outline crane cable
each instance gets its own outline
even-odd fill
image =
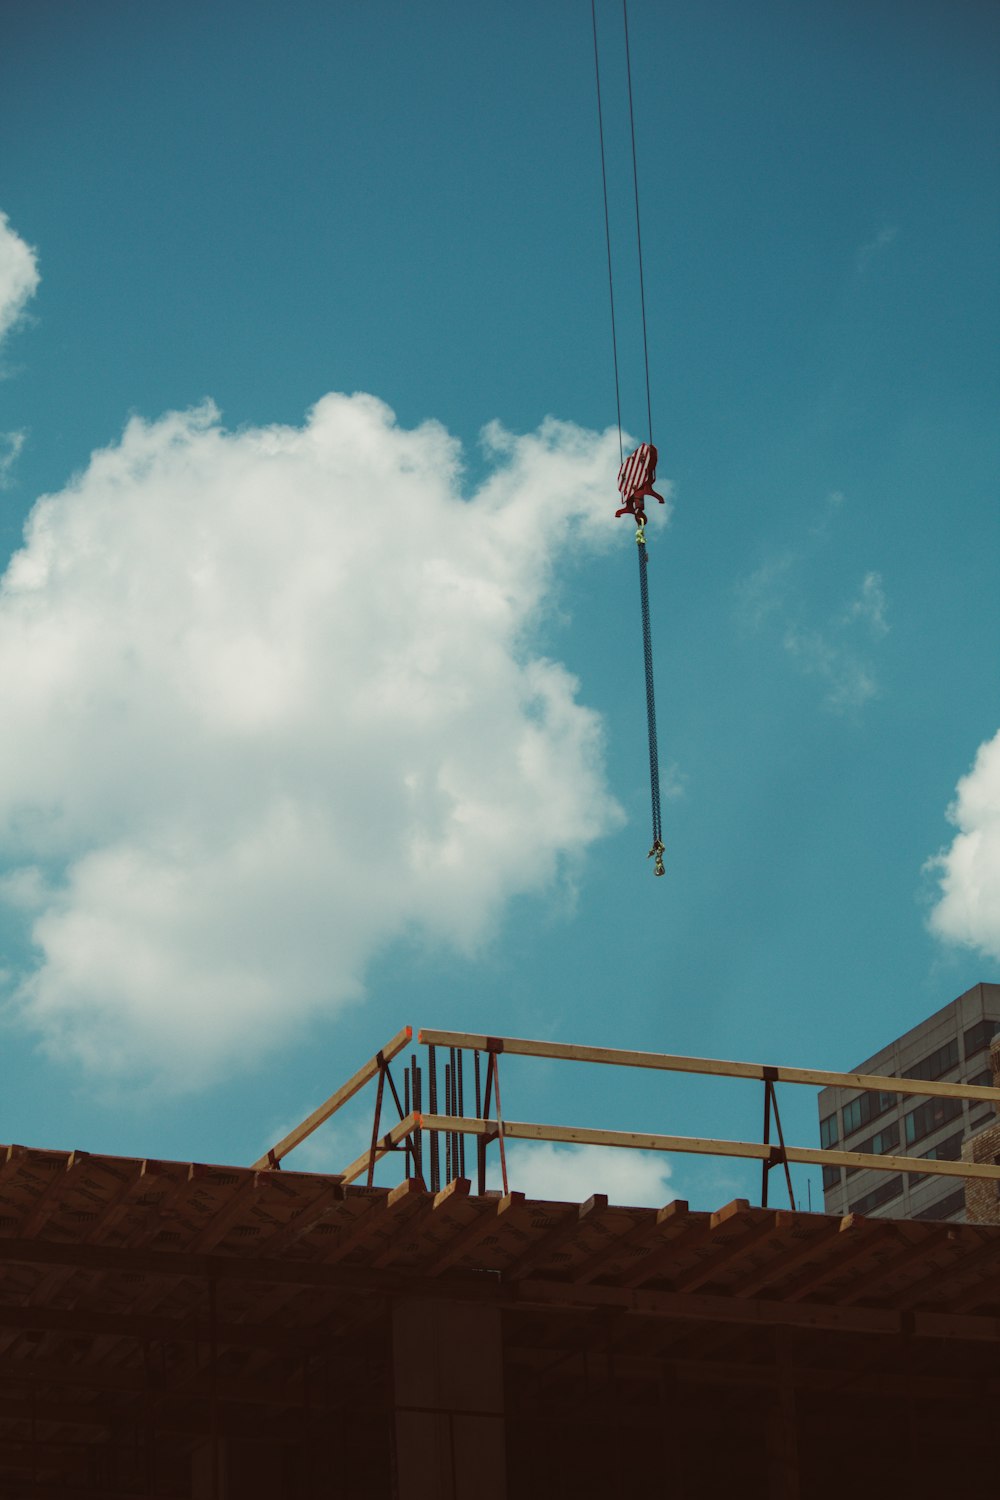
[[[606,241],[614,375],[621,470],[618,483],[626,503],[618,515],[628,511],[635,516],[640,589],[646,697],[653,841],[648,855],[653,859],[656,876],[664,875],[661,811],[651,629],[648,590],[648,560],[644,529],[645,515],[641,507],[644,494],[656,494],[651,488],[658,454],[653,446],[647,327],[644,282],[627,0],[622,0],[627,75],[636,239],[638,262],[647,413],[648,453],[644,476],[639,482],[643,487],[627,495],[623,482],[627,466],[624,459],[612,257],[596,11],[596,0],[591,0],[592,22]],[[629,465],[643,454],[644,445],[630,457]]]

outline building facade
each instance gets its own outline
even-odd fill
[[[961,1159],[963,1144],[997,1118],[990,1102],[918,1097],[827,1087],[818,1097],[821,1146],[868,1153],[950,1160]],[[861,1073],[991,1086],[990,1042],[1000,1030],[1000,983],[980,983],[851,1070]],[[856,1214],[874,1217],[961,1221],[965,1219],[965,1187],[953,1177],[827,1167],[823,1169],[825,1212],[833,1215]]]

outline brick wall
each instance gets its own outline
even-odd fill
[[[967,1223],[1000,1224],[1000,1181],[967,1179],[965,1190]],[[962,1160],[1000,1165],[1000,1117],[970,1138],[962,1145]],[[990,1057],[994,1087],[1000,1087],[1000,1036],[992,1041]]]

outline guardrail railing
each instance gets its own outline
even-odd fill
[[[399,1095],[388,1064],[412,1041],[412,1030],[407,1026],[313,1113],[253,1165],[262,1169],[279,1167],[285,1156],[376,1077],[378,1082],[370,1146],[340,1174],[345,1184],[365,1173],[371,1186],[376,1162],[392,1150],[406,1154],[406,1173],[428,1181],[431,1192],[466,1174],[466,1137],[475,1140],[478,1191],[486,1192],[487,1148],[497,1142],[504,1193],[509,1191],[506,1140],[520,1139],[760,1160],[762,1167],[761,1202],[767,1206],[769,1173],[782,1167],[791,1204],[795,1208],[789,1164],[845,1166],[891,1172],[1000,1180],[1000,1165],[786,1145],[775,1087],[780,1083],[919,1096],[989,1101],[1000,1111],[1000,1089],[988,1086],[762,1064],[431,1029],[420,1030],[417,1042],[427,1050],[424,1068],[412,1057],[403,1074],[403,1098]],[[499,1057],[509,1055],[745,1079],[764,1084],[763,1140],[759,1142],[624,1131],[507,1120],[501,1108]],[[398,1123],[380,1136],[381,1116],[387,1082],[399,1117]],[[443,1068],[443,1101],[439,1100],[439,1055],[447,1053]],[[468,1077],[470,1113],[466,1111],[466,1073]],[[471,1071],[464,1063],[471,1052]],[[778,1139],[771,1141],[772,1122]]]

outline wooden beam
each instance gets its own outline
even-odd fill
[[[829,1255],[837,1240],[838,1226],[824,1217],[816,1215],[817,1224],[823,1226],[819,1232],[789,1246],[785,1251],[743,1277],[733,1289],[738,1296],[749,1296],[764,1286],[773,1286],[801,1264]]]
[[[319,1224],[324,1223],[339,1212],[345,1197],[345,1190],[338,1176],[326,1189],[320,1197],[294,1217],[285,1225],[266,1237],[260,1248],[262,1253],[271,1256],[290,1247],[309,1235]]]
[[[343,1182],[347,1184],[351,1182],[369,1167],[372,1157],[376,1161],[393,1149],[402,1139],[421,1128],[421,1116],[413,1111],[400,1122],[379,1139],[373,1151],[369,1148],[340,1174]]]
[[[511,1290],[519,1307],[571,1306],[616,1308],[633,1315],[682,1321],[703,1321],[736,1325],[799,1327],[845,1333],[861,1333],[895,1337],[902,1331],[899,1314],[889,1310],[862,1308],[842,1308],[833,1304],[786,1304],[778,1300],[736,1298],[729,1296],[624,1289],[612,1286],[577,1287],[571,1283],[531,1280],[518,1283]],[[995,1318],[981,1321],[996,1324]]]
[[[117,1337],[140,1341],[150,1339],[179,1342],[206,1343],[208,1336],[207,1321],[186,1316],[176,1318],[147,1314],[119,1313],[97,1310],[11,1306],[0,1305],[0,1327],[84,1335],[96,1338]],[[304,1329],[275,1328],[260,1324],[242,1322],[217,1325],[216,1336],[219,1345],[277,1350],[317,1350],[324,1347],[324,1329],[314,1326]]]
[[[412,1041],[412,1027],[406,1026],[377,1054],[358,1069],[353,1076],[280,1141],[252,1165],[259,1170],[277,1166],[284,1157],[334,1114],[378,1074],[381,1060],[389,1062]]]
[[[675,1291],[693,1291],[712,1281],[719,1272],[734,1262],[742,1260],[744,1256],[781,1232],[783,1226],[780,1212],[770,1211],[762,1221],[751,1225],[749,1229],[725,1240],[716,1232],[709,1237],[707,1253],[697,1263],[671,1278],[671,1289]]]
[[[421,1044],[536,1057],[749,1079],[861,1090],[878,1090],[906,1095],[934,1096],[988,1100],[1000,1106],[1000,1088],[782,1066],[768,1066],[752,1063],[524,1039],[426,1029],[421,1029],[417,1037]]]
[[[987,1236],[979,1248],[967,1253],[946,1266],[936,1265],[931,1273],[906,1287],[893,1300],[893,1305],[902,1308],[914,1307],[927,1293],[933,1294],[942,1286],[956,1277],[960,1277],[985,1265],[992,1269],[1000,1263],[997,1244],[992,1236]],[[954,1226],[968,1231],[973,1226]]]
[[[595,1279],[621,1258],[630,1259],[629,1251],[647,1249],[651,1235],[654,1231],[648,1219],[644,1217],[621,1235],[609,1236],[608,1242],[584,1262],[572,1271],[573,1280],[583,1285]],[[678,1222],[688,1214],[688,1201],[676,1199],[666,1206],[671,1211],[671,1218]],[[657,1214],[655,1222],[658,1228],[663,1222],[661,1216],[665,1211],[661,1209]]]
[[[401,1228],[409,1218],[419,1213],[429,1199],[428,1192],[421,1178],[406,1179],[390,1192],[386,1202],[385,1215],[393,1219],[387,1243],[379,1253],[370,1258],[368,1263],[375,1269],[385,1268],[406,1248]],[[378,1235],[379,1226],[375,1224],[374,1231]]]
[[[685,1254],[697,1250],[709,1241],[714,1228],[736,1214],[740,1214],[749,1209],[749,1200],[737,1199],[713,1214],[690,1214],[686,1203],[682,1203],[682,1212],[676,1213],[676,1203],[669,1204],[658,1212],[656,1237],[650,1241],[649,1252],[616,1284],[628,1288],[639,1286],[658,1274],[663,1266],[673,1262],[679,1247]]]
[[[857,1215],[847,1215],[839,1222],[838,1235],[848,1236],[849,1248],[834,1251],[829,1258],[805,1271],[782,1294],[786,1301],[799,1301],[831,1278],[849,1273],[859,1260],[863,1260],[871,1254],[873,1246],[884,1236],[889,1236],[889,1245],[898,1245],[898,1231],[894,1223],[888,1226],[885,1220],[867,1219]]]
[[[499,1200],[488,1200],[476,1199],[477,1217],[463,1227],[452,1232],[447,1242],[420,1267],[420,1274],[432,1278],[448,1268],[492,1234],[496,1234],[503,1225],[508,1214],[514,1220],[526,1201],[523,1192],[511,1192]],[[435,1214],[440,1213],[445,1204],[439,1205],[435,1198]]]
[[[564,1218],[536,1240],[503,1268],[502,1274],[504,1281],[519,1279],[542,1263],[564,1243],[575,1236],[582,1224],[597,1221],[608,1208],[608,1199],[606,1195],[594,1194],[578,1207],[572,1208]]]
[[[772,1160],[778,1148],[772,1144],[723,1139],[701,1138],[511,1121],[504,1120],[503,1126],[504,1139],[525,1139],[654,1151],[688,1153],[758,1160]],[[788,1146],[784,1150],[785,1158],[791,1163],[814,1165],[840,1165],[892,1172],[900,1171],[967,1178],[1000,1179],[1000,1166],[992,1164],[937,1160]],[[423,1114],[422,1129],[492,1137],[496,1131],[496,1122],[474,1117],[461,1117]]]

